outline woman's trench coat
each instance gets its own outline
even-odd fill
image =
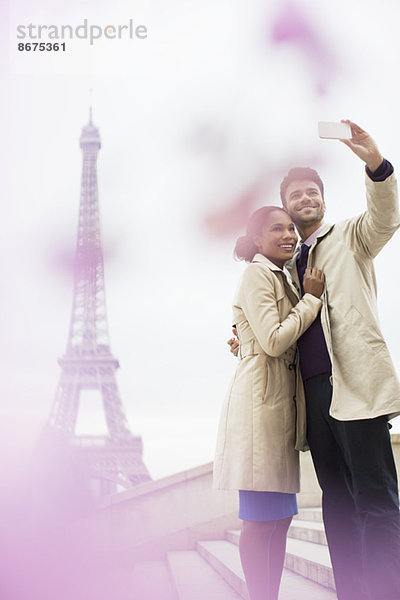
[[[299,450],[305,446],[305,408],[304,393],[296,353],[296,341],[315,319],[322,304],[321,300],[306,292],[300,302],[297,293],[286,273],[262,255],[257,254],[245,270],[235,295],[233,309],[233,322],[236,326],[240,343],[239,360],[235,374],[223,406],[219,427],[214,465],[214,487],[218,489],[238,489],[295,493],[299,490]]]

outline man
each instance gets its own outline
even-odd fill
[[[305,267],[317,266],[325,273],[326,284],[321,315],[299,340],[298,346],[307,407],[307,437],[319,483],[323,492],[323,516],[339,600],[400,600],[400,524],[397,479],[390,440],[388,419],[400,413],[400,386],[378,323],[373,259],[400,226],[396,183],[392,165],[383,158],[371,136],[351,121],[345,121],[351,125],[352,136],[350,140],[342,140],[366,165],[367,211],[359,216],[334,225],[325,224],[323,220],[325,209],[323,183],[314,169],[293,168],[281,184],[281,201],[296,225],[302,242],[300,250],[287,266],[301,295]],[[231,350],[235,353],[238,343],[230,339]]]

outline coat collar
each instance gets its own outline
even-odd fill
[[[298,294],[299,294],[300,286],[296,264],[296,260],[298,256],[300,248],[300,244],[296,250],[293,256],[290,260],[285,263],[285,269],[289,274],[296,288]],[[334,228],[334,224],[325,224],[319,233],[311,246],[310,253],[312,253],[314,249],[319,242],[324,237]]]
[[[314,241],[323,230],[325,226],[325,225],[324,221],[316,230],[304,240],[301,240],[301,245],[305,244],[310,247],[311,247]]]
[[[257,262],[265,264],[270,270],[282,272],[282,269],[276,265],[271,261],[263,255],[259,253],[256,253],[252,261],[253,262]]]
[[[328,232],[329,233],[334,226],[334,224],[325,224],[321,231],[318,234],[316,238],[316,240],[318,240],[325,236]]]
[[[294,300],[292,299],[294,304],[300,299],[299,292],[294,285],[289,271],[284,268],[282,269],[280,268],[263,255],[258,252],[253,258],[252,262],[257,263],[261,263],[267,266],[271,271],[276,272],[282,273],[282,278],[285,285],[290,289],[285,292],[289,295],[291,290],[294,295]]]
[[[325,224],[322,228],[321,230],[313,241],[310,247],[313,248],[317,245],[320,240],[331,231],[334,226],[334,224]],[[297,248],[293,257],[288,263],[292,263],[297,257],[299,253],[301,244],[299,244]]]

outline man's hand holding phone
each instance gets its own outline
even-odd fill
[[[360,158],[365,162],[368,168],[372,173],[378,169],[382,162],[383,158],[374,140],[368,133],[355,123],[349,120],[343,120],[340,122],[318,122],[318,126],[319,136],[324,139],[338,139],[346,145]]]

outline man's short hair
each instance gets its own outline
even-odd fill
[[[281,199],[283,206],[287,206],[285,202],[286,191],[288,187],[293,181],[310,180],[317,184],[321,192],[322,198],[324,198],[324,188],[323,183],[319,175],[315,170],[308,167],[296,167],[291,169],[281,183],[280,188],[280,193]]]

